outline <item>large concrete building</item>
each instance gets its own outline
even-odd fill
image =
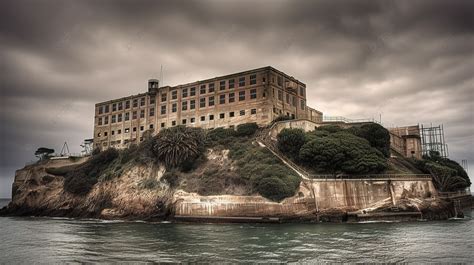
[[[148,83],[148,92],[112,100],[96,104],[95,109],[94,138],[94,146],[103,149],[110,147],[121,148],[125,147],[132,143],[139,143],[143,138],[143,132],[150,130],[156,134],[160,129],[180,125],[207,128],[230,127],[249,122],[255,122],[260,125],[267,125],[280,115],[286,115],[296,119],[306,119],[316,122],[322,122],[322,113],[307,106],[306,93],[306,85],[293,77],[271,67],[265,67],[176,86],[159,86],[159,81],[151,78]]]

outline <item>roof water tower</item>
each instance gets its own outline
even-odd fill
[[[156,93],[158,91],[159,85],[159,80],[157,79],[149,79],[148,82],[148,92]]]

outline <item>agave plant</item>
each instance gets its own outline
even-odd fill
[[[199,129],[180,126],[179,126],[161,131],[158,135],[153,147],[153,151],[160,161],[163,161],[168,168],[173,168],[178,166],[184,162],[194,159],[202,153],[205,139],[203,131]]]
[[[432,174],[434,182],[438,189],[443,192],[459,190],[465,188],[467,184],[465,179],[459,176],[455,175],[440,175]]]

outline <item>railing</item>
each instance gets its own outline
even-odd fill
[[[458,190],[460,191],[450,192],[439,192],[438,191],[439,197],[446,198],[451,198],[455,197],[471,195],[471,192],[467,190]]]
[[[427,179],[427,180],[432,178],[431,175],[427,174],[375,174],[353,175],[348,175],[344,174],[338,175],[330,175],[326,174],[322,175],[314,174],[310,174],[308,177],[312,179],[325,179],[329,180],[342,179],[395,179],[393,180],[400,179],[412,178],[419,179]]]
[[[367,122],[378,123],[380,122],[374,119],[375,118],[357,119],[349,119],[342,116],[323,116],[323,122],[335,122],[354,123],[360,123]]]

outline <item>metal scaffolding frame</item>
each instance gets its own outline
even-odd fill
[[[420,129],[422,145],[422,151],[423,155],[429,155],[431,151],[435,151],[439,153],[441,157],[445,158],[449,156],[449,152],[447,144],[445,143],[444,130],[443,124],[437,126],[433,126],[432,124],[428,127],[421,125]]]

